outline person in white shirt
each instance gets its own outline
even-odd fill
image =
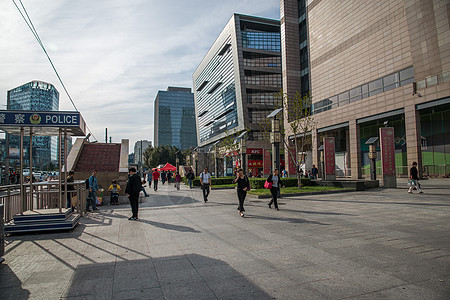
[[[210,192],[211,182],[211,175],[212,174],[208,173],[208,168],[206,168],[205,167],[204,172],[203,171],[200,175],[201,186],[203,193],[204,202],[206,203],[208,201],[208,197]]]

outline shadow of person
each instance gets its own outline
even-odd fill
[[[299,218],[293,218],[285,217],[287,218],[276,217],[260,216],[256,215],[246,214],[245,217],[248,218],[258,219],[265,220],[269,220],[285,222],[292,223],[298,223],[311,224],[328,226],[329,224],[315,221],[311,221]]]
[[[28,299],[31,293],[27,290],[22,288],[22,282],[4,261],[0,266],[0,298],[3,300],[9,299],[13,300],[22,299]]]

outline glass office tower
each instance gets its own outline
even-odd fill
[[[180,149],[185,150],[197,146],[197,142],[196,127],[194,113],[194,96],[190,88],[168,87],[167,91],[159,91],[155,100],[154,115],[154,143],[156,147],[164,145],[169,146],[174,146]]]
[[[7,108],[10,110],[22,110],[45,111],[57,111],[59,108],[59,93],[53,85],[51,84],[39,81],[33,81],[15,88],[7,92]],[[37,168],[42,168],[46,166],[52,161],[57,161],[58,157],[57,141],[57,137],[34,137],[33,142],[33,165]],[[18,151],[16,151],[20,146],[19,137],[15,136],[10,136],[10,156],[11,160],[18,160],[17,155]],[[29,147],[29,138],[24,138],[25,152],[27,152]],[[26,161],[30,159],[27,154],[25,157]]]
[[[261,172],[263,168],[263,151],[269,151],[270,145],[261,130],[261,123],[275,108],[277,100],[275,96],[282,89],[280,22],[276,20],[238,14],[234,14],[207,53],[193,75],[198,137],[199,146],[207,152],[211,152],[213,146],[231,134],[238,133],[248,130],[247,139],[248,155],[247,169],[255,174]],[[225,173],[239,162],[237,156],[231,158],[227,156]]]

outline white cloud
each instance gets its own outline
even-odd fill
[[[132,149],[135,141],[142,139],[153,140],[153,102],[158,90],[164,90],[169,86],[192,86],[192,73],[234,12],[279,19],[279,1],[272,0],[188,1],[179,0],[157,1],[118,0],[78,1],[22,0],[31,18],[74,101],[97,139],[103,142],[105,126],[115,142],[128,137]],[[0,82],[0,103],[6,103],[6,94],[8,90],[32,80],[40,80],[53,83],[60,93],[60,110],[73,110],[49,63],[12,2],[3,0],[0,4]]]

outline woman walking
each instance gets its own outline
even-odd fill
[[[243,170],[239,169],[237,173],[237,177],[232,181],[237,184],[237,193],[239,201],[238,211],[241,217],[244,217],[244,210],[245,212],[244,205],[244,201],[246,197],[247,191],[250,190],[250,184],[248,179],[246,175],[244,175]]]
[[[279,170],[275,169],[273,173],[267,178],[267,182],[272,183],[272,188],[271,186],[270,190],[272,197],[271,201],[268,204],[269,208],[271,208],[271,205],[274,204],[275,209],[279,211],[277,199],[278,197],[278,193],[282,185],[283,187],[281,179],[279,175]]]

